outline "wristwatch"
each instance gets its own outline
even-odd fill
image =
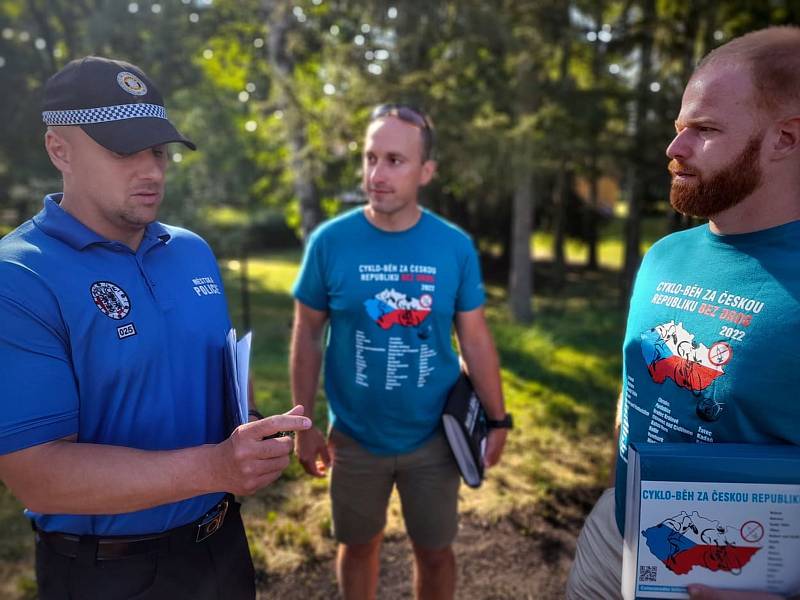
[[[486,422],[488,428],[498,428],[513,429],[513,418],[511,413],[507,413],[503,419],[497,420],[487,419]]]

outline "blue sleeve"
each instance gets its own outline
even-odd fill
[[[58,306],[47,291],[30,297],[32,301],[24,303],[0,294],[0,396],[2,410],[0,414],[0,455],[69,436],[79,431],[78,391],[72,370],[66,331],[59,331]]]
[[[327,311],[329,304],[328,292],[324,276],[324,267],[322,253],[322,244],[318,235],[312,235],[306,247],[299,273],[293,287],[293,296],[302,303],[316,310]]]
[[[462,260],[461,275],[455,306],[456,312],[467,312],[480,307],[485,303],[485,292],[480,270],[480,266],[477,253],[472,243],[468,240],[465,245],[466,247]]]

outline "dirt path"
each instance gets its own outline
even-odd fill
[[[497,523],[489,525],[470,515],[462,515],[459,534],[455,546],[458,565],[458,590],[456,595],[459,600],[551,600],[562,599],[567,575],[574,555],[575,541],[583,519],[600,490],[584,490],[579,493],[557,498],[542,510],[524,514],[513,514]],[[259,599],[331,600],[337,597],[333,561],[331,557],[281,577],[273,577],[261,572]],[[384,540],[378,598],[388,600],[412,598],[410,548],[405,536],[395,536]]]

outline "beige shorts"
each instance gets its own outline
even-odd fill
[[[566,594],[567,600],[614,600],[621,599],[621,580],[623,541],[615,520],[615,500],[614,487],[605,490],[587,518],[577,541],[576,554],[568,579]]]
[[[406,530],[415,544],[428,549],[439,549],[451,545],[457,533],[457,506],[460,478],[455,461],[443,433],[438,433],[421,447],[407,454],[380,456],[369,452],[356,441],[335,429],[330,432],[329,443],[333,453],[333,461],[330,490],[332,505],[334,535],[337,541],[346,544],[364,544],[384,530],[389,497],[395,483],[399,493]]]

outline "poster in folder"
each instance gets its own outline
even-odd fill
[[[482,484],[484,471],[483,458],[485,453],[488,430],[486,419],[486,414],[469,378],[462,373],[448,395],[442,418],[445,433],[456,460],[464,482],[471,487],[476,488]]]
[[[622,589],[624,599],[688,598],[687,585],[697,583],[723,589],[764,591],[790,596],[800,593],[800,447],[783,445],[705,444],[641,444],[631,444],[628,459]]]

